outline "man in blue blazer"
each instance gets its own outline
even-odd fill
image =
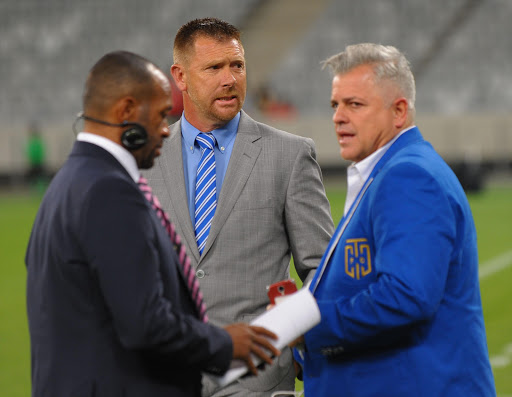
[[[241,358],[256,373],[249,354],[255,354],[270,364],[270,358],[265,352],[279,354],[265,337],[276,337],[262,328],[239,324],[228,325],[222,329],[209,324],[192,295],[173,245],[155,210],[138,187],[139,168],[150,168],[169,134],[167,116],[172,106],[170,81],[154,64],[135,54],[121,51],[106,54],[91,69],[86,83],[84,97],[84,132],[80,133],[68,159],[49,186],[35,220],[26,255],[27,275],[27,305],[31,343],[33,397],[200,396],[202,371],[220,375],[227,370],[233,358]]]
[[[333,73],[331,101],[336,134],[343,158],[353,161],[348,170],[348,189],[345,213],[332,239],[310,286],[317,300],[322,316],[321,323],[305,335],[305,350],[297,351],[304,359],[305,396],[339,397],[348,396],[410,397],[455,396],[495,396],[495,390],[488,354],[478,279],[478,260],[475,228],[466,196],[455,175],[414,125],[415,84],[408,61],[395,47],[364,43],[347,47],[345,51],[326,60]]]

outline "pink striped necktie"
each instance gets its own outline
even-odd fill
[[[208,317],[206,313],[206,307],[203,301],[203,295],[199,288],[199,283],[196,278],[188,256],[186,253],[186,247],[182,243],[181,238],[175,229],[176,228],[162,208],[157,197],[153,195],[151,187],[148,184],[146,179],[141,176],[138,183],[141,190],[161,220],[162,224],[167,231],[170,237],[170,239],[178,256],[193,302],[194,301],[200,319],[204,322],[208,322]]]

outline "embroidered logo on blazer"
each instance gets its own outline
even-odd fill
[[[370,247],[366,238],[358,238],[354,239],[347,239],[345,246],[345,273],[350,277],[358,280],[370,274],[372,270]]]

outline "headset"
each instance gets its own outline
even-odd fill
[[[82,119],[90,121],[109,126],[118,127],[130,127],[123,131],[121,138],[121,142],[124,147],[128,150],[133,151],[139,149],[145,145],[148,141],[148,135],[146,129],[140,124],[133,122],[124,121],[121,123],[112,123],[102,120],[87,116],[83,112],[79,112],[76,119],[73,125],[73,129],[76,133],[75,126],[78,120]]]

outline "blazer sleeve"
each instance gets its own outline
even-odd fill
[[[85,200],[84,208],[76,209],[82,212],[80,236],[86,256],[97,279],[97,285],[91,288],[98,288],[110,315],[121,345],[128,349],[138,350],[169,363],[217,373],[227,371],[232,355],[231,339],[225,330],[201,322],[194,315],[183,312],[182,306],[165,297],[161,273],[161,254],[154,222],[150,213],[150,208],[136,185],[120,178],[104,178],[92,186]],[[178,280],[174,280],[173,288],[183,288]],[[167,249],[170,255],[173,249]]]
[[[317,162],[314,142],[308,138],[302,138],[292,170],[286,194],[285,213],[285,220],[295,267],[299,276],[305,283],[311,280],[334,231],[334,227],[330,211],[330,205],[326,195],[322,180],[321,170]]]
[[[446,193],[438,181],[425,169],[412,163],[403,163],[388,170],[379,182],[369,205],[369,227],[375,243],[374,262],[378,278],[353,296],[336,300],[319,300],[318,304],[322,315],[321,323],[305,335],[308,348],[320,353],[325,346],[342,346],[347,350],[363,345],[370,346],[386,345],[393,339],[399,338],[400,330],[432,317],[441,303],[450,263],[454,254],[456,234],[457,217]],[[333,266],[344,266],[333,262]]]

